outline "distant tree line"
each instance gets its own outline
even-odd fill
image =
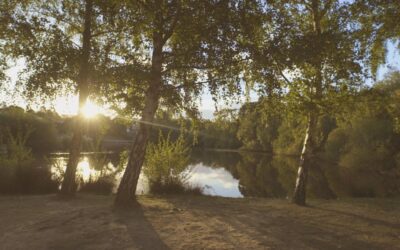
[[[346,154],[357,151],[365,151],[365,156],[375,156],[385,152],[392,156],[399,152],[399,114],[400,72],[393,72],[384,80],[368,88],[364,88],[345,99],[341,106],[341,111],[335,114],[326,114],[318,119],[319,134],[318,141],[322,142],[318,154],[326,153],[330,159],[337,161]],[[265,98],[260,98],[259,102],[248,103],[242,106],[239,113],[238,122],[237,136],[241,143],[241,149],[260,151],[265,151],[277,154],[299,155],[302,145],[302,134],[306,125],[304,117],[295,112],[291,111],[283,101],[273,104],[279,107],[280,112],[269,111],[270,109]]]
[[[24,145],[31,150],[34,155],[42,156],[52,152],[64,152],[69,150],[73,131],[73,117],[63,117],[52,111],[46,110],[36,112],[31,110],[26,111],[19,107],[11,106],[9,107],[4,107],[0,109],[0,143],[3,151],[7,152],[12,139],[22,135],[27,137]],[[112,119],[103,115],[99,115],[92,119],[88,119],[84,124],[84,128],[87,132],[83,142],[83,151],[90,151],[96,150],[94,143],[101,142],[105,138],[128,140],[130,139],[129,135],[127,131],[128,126],[125,122],[118,119]]]

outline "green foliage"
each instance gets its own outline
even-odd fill
[[[189,161],[190,150],[182,135],[175,142],[171,141],[169,134],[165,138],[160,132],[158,144],[151,143],[147,148],[146,157],[143,171],[149,182],[150,192],[155,193],[192,193],[192,190],[195,194],[198,188],[188,186],[187,181],[190,174],[190,170],[186,168]]]
[[[378,69],[381,64],[386,63],[387,49],[387,43],[389,39],[398,42],[400,37],[400,2],[395,0],[356,0],[354,5],[353,3],[352,13],[357,19],[362,31],[361,36],[364,36],[363,45],[370,54],[369,63],[372,75],[375,77]]]
[[[287,106],[282,100],[274,103],[276,109],[277,105],[282,112],[279,113],[275,111],[271,104],[266,105],[266,99],[261,99],[260,101],[243,105],[239,113],[239,124],[237,132],[237,136],[243,145],[242,149],[259,151],[272,152],[277,154],[296,155],[300,154],[306,128],[306,123],[305,119],[301,113],[292,113]],[[336,125],[335,119],[326,115],[320,117],[317,124],[319,133],[317,139],[318,144],[323,144],[329,134]]]
[[[331,134],[329,135],[328,140],[325,146],[325,158],[332,162],[336,162],[344,152],[345,146],[347,139],[347,132],[345,129],[341,128],[336,128],[338,129],[333,130]]]
[[[238,127],[238,121],[237,114],[232,110],[227,109],[223,110],[220,110],[215,116],[214,120],[205,120],[199,121],[198,127],[199,133],[197,142],[195,146],[199,148],[208,149],[237,149],[241,144],[237,138],[236,135]]]
[[[6,139],[7,143],[7,154],[0,154],[0,193],[5,194],[19,193],[21,194],[44,193],[55,192],[58,186],[58,182],[52,179],[52,176],[49,169],[39,166],[45,163],[34,159],[30,148],[28,148],[26,144],[29,137],[33,130],[28,130],[26,131],[18,131],[16,135],[9,133]]]
[[[161,134],[160,134],[158,143],[156,144],[151,143],[148,147],[146,154],[146,159],[144,171],[145,175],[149,178],[150,182],[154,181],[158,181],[165,182],[169,180],[167,179],[182,178],[180,176],[185,169],[187,165],[190,151],[184,140],[183,136],[174,142],[170,141],[170,136],[165,137]]]
[[[260,120],[259,111],[258,113],[255,107],[255,104],[248,103],[241,107],[239,114],[240,119],[239,120],[239,128],[237,134],[238,139],[242,141],[244,148],[249,150],[262,149],[263,147],[263,143],[259,141],[259,137],[257,132],[259,132],[258,127],[264,127]]]
[[[282,123],[278,130],[278,135],[276,139],[273,143],[274,152],[278,154],[296,155],[300,155],[302,145],[304,138],[304,132],[306,128],[306,125],[303,117],[292,117],[291,119],[286,118]]]
[[[31,153],[31,149],[27,148],[26,144],[27,140],[32,132],[32,130],[28,130],[26,131],[18,131],[15,136],[8,131],[8,135],[6,139],[7,143],[7,147],[6,148],[7,152],[6,156],[2,156],[1,160],[3,164],[9,166],[14,167],[22,165],[28,165],[33,162],[33,158]]]
[[[237,137],[243,144],[242,148],[248,150],[256,150],[269,152],[273,152],[273,141],[277,139],[278,135],[278,130],[282,123],[282,115],[277,111],[282,107],[282,103],[278,99],[274,99],[269,97],[261,97],[258,102],[244,104],[239,111],[239,125],[237,133]]]
[[[112,103],[118,112],[124,115],[140,115],[145,105],[145,99],[155,76],[160,77],[157,88],[157,95],[160,99],[159,106],[163,108],[172,108],[186,114],[190,117],[198,116],[198,98],[204,89],[208,89],[215,98],[227,100],[230,95],[239,94],[240,90],[239,86],[242,56],[236,38],[240,28],[237,13],[239,7],[229,1],[222,2],[208,1],[177,1],[173,1],[119,2],[115,4],[115,12],[119,14],[112,19],[121,32],[117,41],[118,46],[112,50],[112,55],[107,59],[112,66],[99,74],[104,81],[100,89],[108,102]],[[155,60],[153,52],[155,47],[162,51],[162,56]],[[154,72],[161,65],[160,73]],[[119,107],[121,103],[127,104],[123,108]]]
[[[113,12],[114,3],[94,1],[89,1],[93,4],[91,32],[90,37],[91,42],[89,47],[83,48],[83,38],[85,8],[87,1],[49,1],[45,0],[23,1],[12,1],[6,1],[8,7],[4,13],[7,20],[4,31],[8,34],[2,38],[2,44],[7,47],[6,55],[13,59],[22,58],[26,63],[22,74],[17,83],[22,86],[25,95],[31,99],[40,97],[45,100],[58,95],[82,90],[88,86],[78,86],[78,80],[81,67],[83,51],[90,52],[90,64],[86,69],[84,73],[89,75],[91,79],[90,91],[94,92],[98,89],[96,84],[101,76],[100,72],[104,71],[108,55],[113,48],[119,32],[110,22],[110,17],[117,17],[118,12]]]
[[[59,143],[55,120],[52,120],[51,118],[30,112],[26,112],[22,109],[15,107],[8,107],[0,110],[0,137],[5,138],[3,142],[11,145],[14,143],[10,140],[14,138],[20,140],[20,144],[23,144],[31,150],[35,154],[45,154],[58,149],[59,147]],[[24,134],[24,139],[19,137]],[[9,133],[13,136],[8,136]]]
[[[378,84],[372,89],[362,91],[354,100],[342,121],[336,129],[329,135],[325,148],[325,152],[324,156],[328,161],[337,163],[341,175],[349,176],[353,176],[354,180],[351,181],[353,195],[368,196],[389,196],[395,194],[399,187],[392,181],[400,176],[400,166],[397,160],[399,154],[400,136],[397,129],[397,124],[398,108],[397,101],[398,81],[392,76],[390,81],[384,81]]]

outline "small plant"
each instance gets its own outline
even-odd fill
[[[7,149],[8,159],[10,160],[14,160],[17,162],[21,162],[32,159],[32,156],[31,149],[25,146],[29,137],[32,133],[33,129],[30,128],[25,131],[18,131],[18,132],[15,136],[8,130],[7,129],[8,135]]]
[[[30,165],[33,161],[33,157],[30,149],[26,147],[26,142],[33,130],[28,130],[24,132],[19,131],[15,136],[7,129],[7,135],[6,154],[0,154],[0,166],[14,169],[18,167],[21,167],[26,165]]]
[[[165,138],[160,131],[158,144],[150,144],[147,149],[144,170],[144,174],[148,179],[150,192],[162,194],[171,193],[185,193],[200,194],[202,193],[202,189],[198,187],[191,187],[187,182],[190,175],[190,171],[187,167],[189,160],[190,150],[181,133],[179,137],[175,142],[170,140],[170,133]]]

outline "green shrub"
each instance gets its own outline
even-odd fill
[[[190,175],[190,171],[187,167],[190,155],[190,150],[182,135],[182,133],[176,141],[171,141],[169,133],[165,138],[160,132],[158,144],[151,143],[147,148],[144,173],[148,180],[149,184],[149,189],[151,193],[165,194],[168,193],[181,193],[199,194],[203,192],[201,188],[188,185],[187,180]]]

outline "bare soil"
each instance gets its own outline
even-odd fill
[[[163,197],[141,196],[138,200],[140,205],[127,211],[117,211],[112,208],[112,196],[79,195],[71,200],[61,200],[54,195],[42,196],[0,197],[0,249],[400,249],[400,200],[378,199],[358,199],[329,201],[311,200],[308,207],[298,207],[285,200],[261,199],[250,198],[240,199],[219,198],[215,197],[167,196]]]

